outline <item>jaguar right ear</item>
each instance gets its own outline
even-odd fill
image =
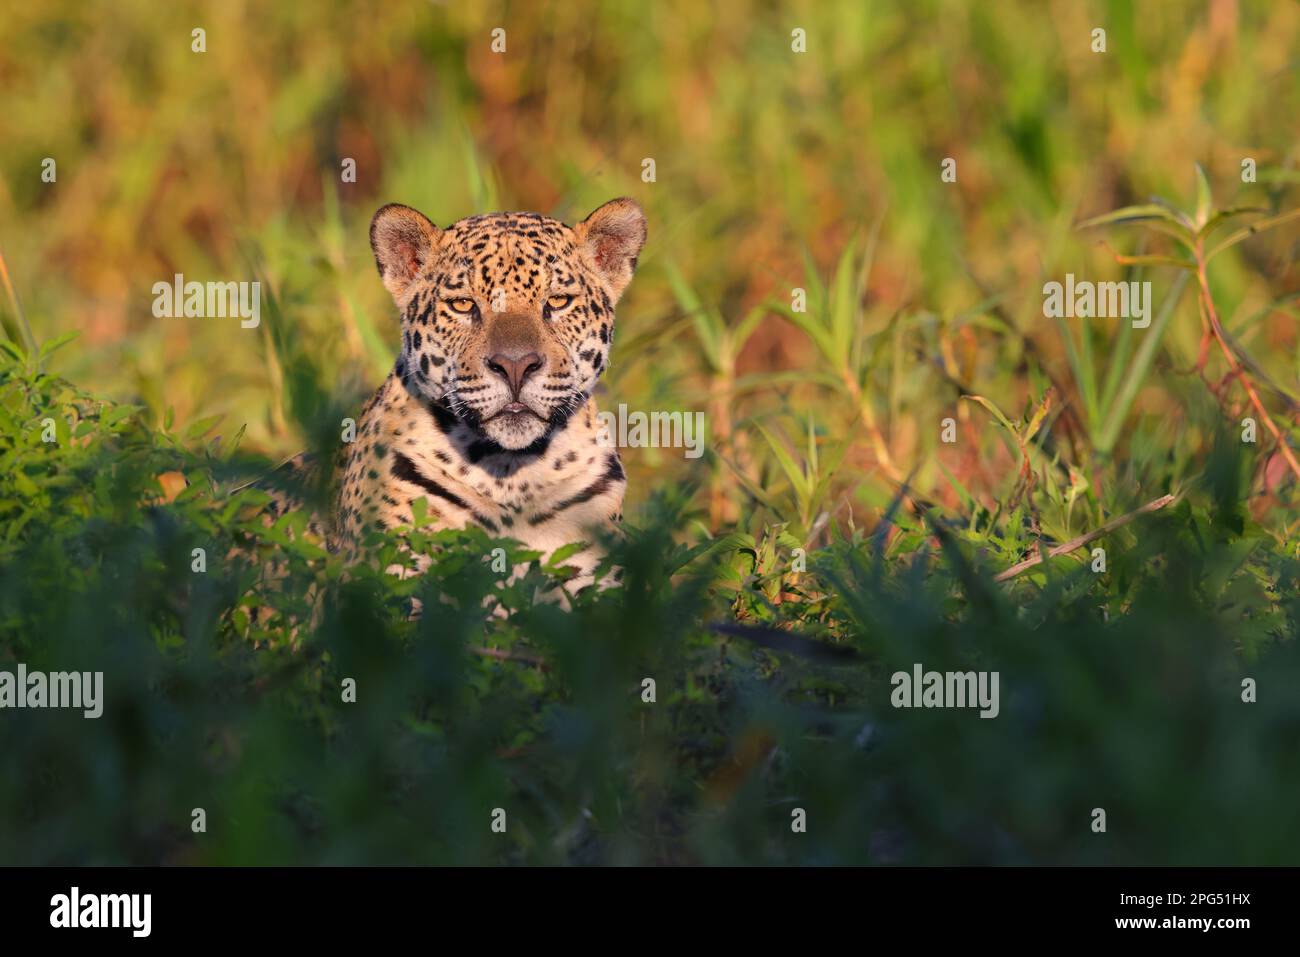
[[[610,201],[598,208],[573,229],[579,238],[581,253],[608,284],[612,299],[616,302],[632,278],[640,252],[647,238],[646,217],[636,200],[624,197]]]
[[[372,220],[370,231],[370,241],[382,281],[400,308],[412,283],[428,265],[442,232],[425,216],[413,208],[399,204],[390,204],[379,209]]]

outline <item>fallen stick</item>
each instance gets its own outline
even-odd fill
[[[1048,550],[1045,557],[1042,552],[1011,567],[996,575],[994,580],[1000,582],[1013,578],[1025,571],[1042,563],[1046,557],[1055,557],[1072,551],[1130,522],[1141,515],[1159,510],[1174,502],[1177,496],[1173,494],[1168,494],[1145,504],[1137,510],[1112,520],[1099,528]]]

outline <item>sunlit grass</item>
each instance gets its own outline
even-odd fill
[[[122,724],[6,722],[0,820],[0,862],[525,862],[1294,863],[1300,843],[1288,802],[1296,790],[1297,668],[1296,384],[1300,371],[1293,262],[1300,180],[1291,117],[1300,112],[1294,5],[962,4],[398,4],[49,3],[0,13],[0,321],[0,661],[102,664]],[[486,536],[444,534],[427,543],[444,557],[424,580],[350,571],[299,536],[301,515],[263,529],[256,492],[229,492],[302,448],[330,458],[342,416],[354,415],[394,361],[398,326],[366,241],[371,214],[392,200],[416,206],[439,224],[502,208],[536,209],[575,221],[618,194],[645,206],[651,235],[620,311],[600,407],[705,412],[708,454],[628,448],[628,539],[612,544],[629,584],[562,608],[531,600],[555,569],[504,589],[483,561]],[[919,661],[932,668],[1001,668],[1007,692],[1000,720],[890,709],[888,675]],[[1042,288],[1066,276],[1153,282],[1153,324],[1046,317]],[[262,326],[153,316],[152,283],[186,278],[263,283]],[[189,809],[204,805],[214,824],[206,840],[189,833]],[[1087,813],[1109,806],[1117,834],[1093,836]],[[494,840],[486,821],[498,805],[512,814],[508,839]],[[288,569],[277,590],[253,589],[270,561]],[[357,678],[364,708],[340,703],[342,678]],[[810,811],[808,835],[789,833],[794,806]],[[483,620],[489,593],[514,616]],[[1259,703],[1241,703],[1245,677],[1259,679]],[[1244,416],[1258,420],[1259,442],[1240,441]],[[1097,25],[1109,31],[1105,55],[1088,48]],[[807,31],[808,53],[791,51],[791,29]],[[191,572],[193,548],[206,549],[209,571]],[[207,53],[190,51],[194,28],[207,29]],[[657,678],[659,701],[641,701],[645,677]],[[497,26],[507,29],[507,53],[489,49]],[[410,619],[412,597],[440,614]]]

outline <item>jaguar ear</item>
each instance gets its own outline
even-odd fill
[[[619,198],[602,205],[574,228],[578,238],[582,255],[608,283],[613,300],[617,301],[631,279],[647,235],[646,219],[639,203],[629,198]]]
[[[373,218],[370,229],[370,241],[381,279],[397,304],[401,307],[412,282],[428,264],[442,232],[426,217],[415,209],[399,204],[390,204],[379,209]]]

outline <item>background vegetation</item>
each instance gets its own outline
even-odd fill
[[[61,712],[0,712],[0,863],[469,863],[1296,863],[1300,836],[1290,800],[1300,782],[1296,483],[1275,436],[1240,442],[1248,382],[1293,446],[1299,355],[1295,220],[1241,239],[1203,270],[1226,347],[1204,355],[1207,296],[1160,257],[1194,258],[1205,246],[1127,224],[1079,231],[1080,221],[1163,196],[1199,227],[1215,208],[1262,211],[1217,223],[1214,240],[1299,207],[1297,6],[1265,3],[721,3],[89,4],[53,0],[0,14],[0,313],[7,336],[0,382],[0,667],[104,670],[108,703],[98,722]],[[373,269],[365,228],[377,205],[406,201],[440,223],[496,208],[538,209],[573,221],[614,195],[634,195],[648,210],[650,239],[620,313],[601,406],[706,411],[709,455],[693,462],[671,449],[627,449],[629,539],[614,547],[628,584],[563,610],[527,600],[537,579],[502,590],[474,536],[442,536],[445,559],[420,583],[342,571],[319,550],[249,516],[260,493],[230,490],[302,447],[322,448],[392,365],[397,319]],[[1160,311],[1153,325],[1043,318],[1041,287],[1070,273],[1093,280],[1150,279]],[[891,709],[888,676],[913,666],[1001,671],[1002,715]],[[179,272],[197,280],[261,279],[268,294],[256,331],[230,320],[154,319],[151,286]],[[1001,583],[992,576],[1170,493],[1175,502]],[[267,621],[251,621],[247,591],[272,559],[286,568]],[[514,616],[485,623],[480,600],[492,591]],[[1259,703],[1241,703],[1241,678],[1258,680]],[[358,680],[358,704],[339,701],[344,676]],[[412,594],[439,613],[406,620]],[[1108,833],[1090,831],[1092,808],[1108,809]],[[510,815],[506,835],[488,829],[495,807]],[[808,811],[808,833],[791,833],[792,809]],[[207,833],[190,832],[192,808],[207,810]],[[641,702],[642,678],[657,679],[658,702]],[[792,29],[807,30],[808,53],[791,52]],[[208,572],[191,571],[192,548],[207,549]],[[1088,549],[1101,545],[1109,567],[1094,574]],[[207,30],[207,53],[190,52],[193,28]],[[957,159],[957,183],[940,181],[943,158]],[[343,158],[357,160],[357,182],[339,181]],[[490,52],[493,28],[506,29],[507,53]],[[41,182],[43,158],[57,160],[58,182]],[[1241,182],[1244,157],[1257,160],[1258,182]],[[791,310],[793,288],[807,290],[808,313]],[[59,442],[41,441],[43,419],[55,419]]]

